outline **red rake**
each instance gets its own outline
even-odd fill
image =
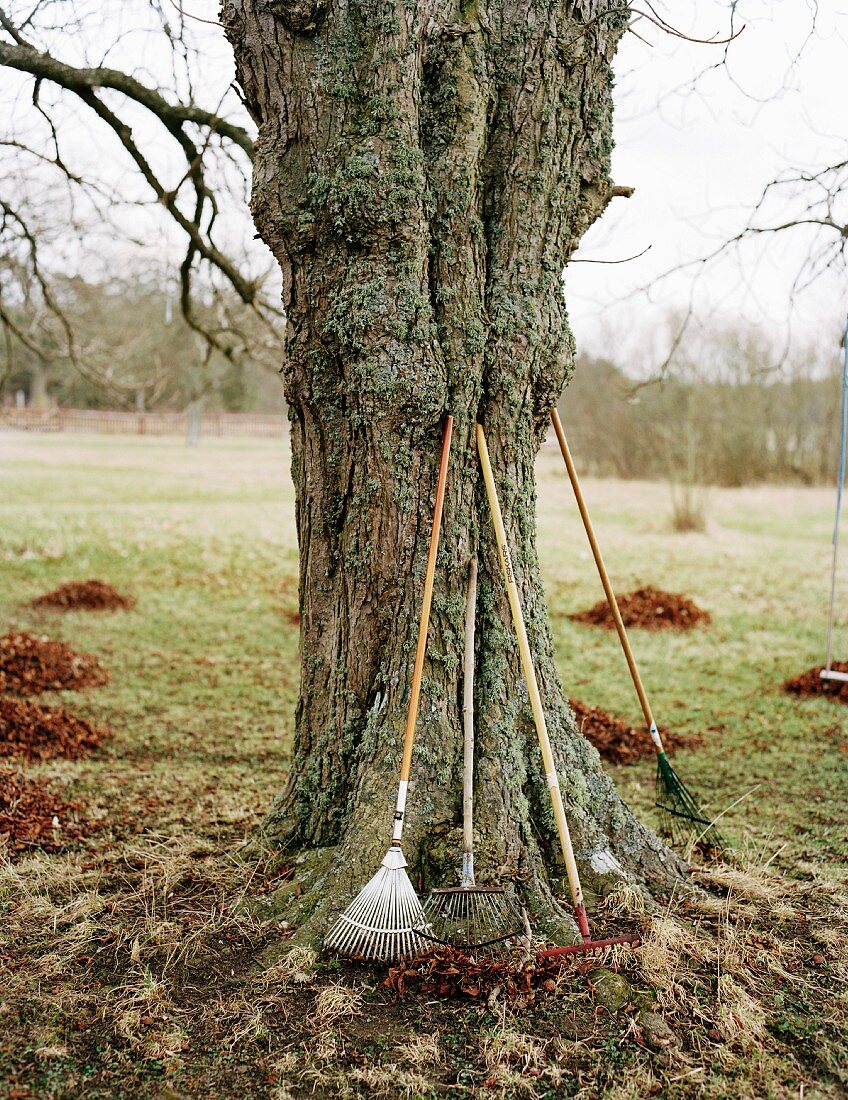
[[[637,933],[631,933],[621,936],[598,940],[592,940],[584,908],[582,915],[583,919],[582,926],[577,911],[574,912],[584,938],[582,942],[570,945],[544,949],[537,952],[537,959],[550,959],[573,955],[585,955],[602,951],[607,948],[620,945],[625,945],[635,948],[641,945],[641,936]]]
[[[553,810],[572,898],[574,915],[583,942],[569,946],[548,949],[553,955],[542,951],[542,957],[554,957],[558,955],[583,954],[602,950],[615,944],[628,944],[635,947],[639,940],[635,934],[603,940],[592,940],[580,880],[549,737],[512,563],[483,428],[476,424],[476,440],[498,549],[502,567],[525,680],[530,700]]]

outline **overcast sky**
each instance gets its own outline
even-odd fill
[[[848,301],[845,273],[840,269],[818,279],[806,293],[792,296],[792,286],[812,247],[815,230],[804,229],[746,246],[703,271],[694,287],[691,274],[679,273],[656,285],[656,277],[682,263],[699,259],[743,227],[764,186],[789,168],[816,169],[845,157],[848,92],[848,0],[738,0],[735,28],[746,28],[728,47],[681,41],[640,20],[633,26],[648,42],[627,33],[617,57],[614,181],[637,188],[633,198],[616,200],[582,243],[579,259],[620,259],[651,248],[644,257],[622,265],[575,264],[566,276],[567,301],[579,347],[602,354],[624,353],[637,369],[650,369],[664,342],[669,310],[684,310],[692,297],[697,318],[703,325],[740,318],[765,330],[780,346],[789,329],[797,348],[814,339],[832,347],[836,357]],[[730,0],[668,0],[655,6],[681,30],[697,38],[724,37],[730,28]],[[186,11],[213,18],[218,0],[184,0]],[[650,296],[633,293],[651,283]]]
[[[635,24],[653,44],[653,48],[626,34],[618,58],[616,141],[612,174],[616,182],[637,187],[633,198],[615,200],[600,223],[585,237],[577,257],[618,260],[652,246],[643,258],[619,266],[574,265],[566,275],[567,301],[580,346],[607,354],[627,339],[625,334],[661,326],[668,306],[685,307],[693,289],[691,277],[679,274],[655,287],[650,298],[626,296],[673,266],[702,256],[743,227],[764,186],[790,166],[815,169],[846,158],[846,106],[848,99],[848,4],[820,3],[813,28],[812,6],[802,0],[755,0],[738,5],[748,26],[727,51],[728,65],[723,66],[724,48],[676,41],[648,26]],[[791,318],[797,345],[813,337],[831,342],[836,356],[848,299],[845,271],[826,275],[792,301],[791,286],[809,252],[814,230],[802,229],[745,248],[703,272],[693,291],[700,319],[741,316],[778,336]],[[700,1],[684,29],[704,37],[728,29],[727,2]],[[848,204],[843,198],[841,223],[848,221]],[[691,80],[712,67],[691,91]]]

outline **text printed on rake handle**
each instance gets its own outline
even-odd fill
[[[502,549],[505,569],[508,584],[515,585],[515,578],[509,548],[506,544]]]

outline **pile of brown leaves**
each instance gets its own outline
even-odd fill
[[[529,996],[537,988],[552,993],[556,987],[556,976],[562,972],[563,962],[557,959],[528,961],[507,957],[480,957],[451,947],[439,946],[401,962],[390,969],[388,975],[381,984],[400,998],[412,990],[422,995],[486,1000],[495,991],[503,997]]]
[[[711,619],[709,613],[699,607],[691,600],[683,595],[668,593],[651,586],[647,586],[618,598],[619,609],[625,626],[632,626],[649,630],[674,629],[682,630],[691,628],[699,623],[708,624]],[[608,603],[605,598],[587,610],[569,615],[570,620],[588,625],[596,625],[611,630],[615,629],[615,622]]]
[[[31,602],[32,607],[44,607],[62,610],[100,610],[131,609],[135,604],[135,600],[118,592],[108,583],[94,579],[86,581],[65,583],[56,589],[39,597]]]
[[[603,759],[615,764],[630,764],[654,754],[655,750],[648,731],[645,727],[637,728],[629,726],[627,722],[597,707],[587,705],[572,699],[570,705],[575,715],[580,732],[598,751]],[[666,749],[671,750],[703,746],[703,737],[684,737],[661,728],[660,732]]]
[[[47,851],[57,851],[83,838],[92,827],[81,817],[79,805],[64,800],[43,783],[14,771],[0,769],[0,841],[5,841],[10,852],[19,853],[35,848]]]
[[[784,690],[802,697],[827,696],[837,702],[848,703],[848,682],[821,679],[820,674],[824,666],[816,666],[801,674],[786,681],[784,685]],[[833,671],[848,673],[848,661],[833,661],[831,666]]]
[[[106,683],[110,675],[94,656],[77,653],[64,643],[44,637],[34,637],[25,633],[10,633],[0,638],[0,692],[7,692],[22,696],[34,695],[49,690],[72,690]]]
[[[75,716],[62,708],[36,705],[17,699],[0,697],[0,756],[20,755],[29,760],[43,760],[59,757],[75,759],[88,754],[110,735],[110,731]]]

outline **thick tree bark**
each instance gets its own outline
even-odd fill
[[[633,818],[602,771],[596,753],[576,732],[555,667],[535,546],[534,457],[572,365],[573,349],[563,304],[561,274],[568,257],[610,199],[611,61],[627,15],[605,0],[560,3],[402,0],[225,0],[222,11],[247,102],[258,124],[253,195],[255,225],[282,266],[289,337],[284,372],[290,413],[301,571],[301,687],[291,779],[269,815],[268,831],[283,847],[304,852],[304,874],[314,870],[299,911],[318,932],[376,868],[387,846],[433,503],[443,417],[452,412],[456,428],[404,847],[425,884],[455,873],[461,794],[461,661],[465,582],[471,554],[480,557],[476,691],[479,749],[477,794],[480,877],[511,876],[523,881],[534,909],[549,913],[562,884],[550,809],[474,449],[473,422],[484,422],[582,871],[593,889],[604,894],[622,878],[667,884],[680,871],[676,859]]]

